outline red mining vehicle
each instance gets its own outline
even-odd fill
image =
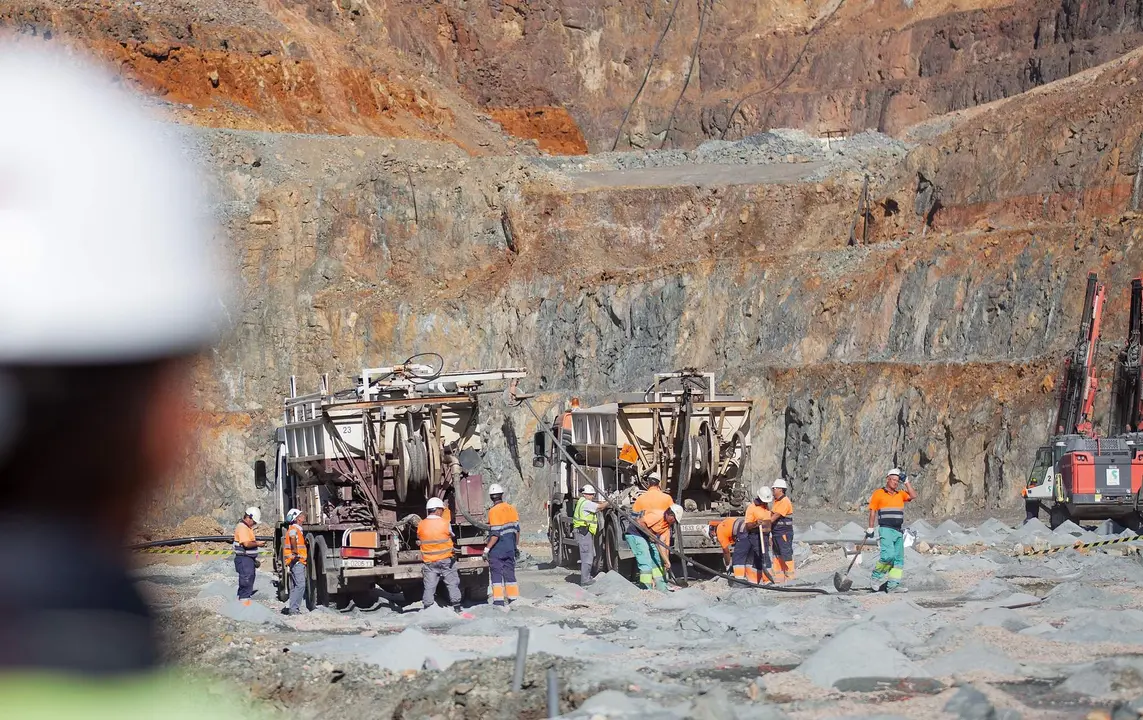
[[[1053,529],[1069,520],[1098,520],[1111,519],[1133,528],[1140,526],[1139,501],[1140,489],[1143,484],[1143,452],[1135,433],[1102,438],[1096,433],[1092,420],[1097,383],[1095,357],[1099,341],[1105,289],[1093,272],[1088,278],[1083,315],[1076,344],[1066,359],[1054,432],[1048,443],[1039,450],[1027,484],[1027,497],[1048,508],[1050,525]],[[1132,286],[1132,309],[1127,346],[1119,358],[1113,390],[1112,428],[1138,430],[1140,422],[1139,344],[1140,312],[1143,307],[1143,282],[1136,280]]]
[[[429,497],[442,497],[450,511],[458,549],[462,589],[468,600],[481,601],[488,595],[488,566],[482,555],[486,533],[479,524],[486,497],[478,469],[482,462],[478,396],[490,392],[487,383],[523,378],[523,369],[507,369],[442,372],[443,361],[436,367],[413,363],[420,355],[399,366],[363,369],[355,387],[331,393],[324,375],[318,392],[299,396],[292,377],[289,397],[285,399],[285,425],[280,430],[277,468],[278,520],[290,506],[306,512],[305,536],[310,558],[305,597],[308,606],[350,603],[354,594],[375,588],[420,599],[421,563],[415,532]],[[288,592],[289,575],[282,561],[283,523],[275,532],[275,566],[281,597]],[[256,470],[256,483],[265,487],[269,482],[264,464]]]

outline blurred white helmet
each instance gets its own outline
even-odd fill
[[[892,476],[896,476],[899,478],[903,473],[903,471],[897,468],[893,468],[887,473],[887,477]]]
[[[0,364],[32,364],[141,361],[192,352],[213,341],[227,312],[228,277],[212,248],[213,232],[200,191],[205,183],[193,172],[174,138],[178,133],[148,118],[141,105],[88,55],[70,56],[43,48],[36,50],[0,43],[0,228]]]
[[[426,510],[430,512],[437,509],[444,509],[445,505],[442,499],[435,497],[428,499],[426,506]]]
[[[669,511],[676,517],[676,522],[681,522],[682,517],[684,512],[683,507],[677,504],[673,504],[669,507]]]
[[[581,490],[581,495],[596,495],[596,490],[592,485],[588,484],[583,486]]]
[[[786,479],[780,478],[774,481],[771,487],[774,489],[780,489],[787,490],[788,486]]]
[[[498,484],[494,484],[489,487],[488,492],[489,496],[497,495],[501,495],[505,492],[502,486]]]
[[[250,506],[245,511],[245,515],[251,517],[254,521],[255,524],[260,524],[261,516],[259,507]]]
[[[285,514],[285,519],[287,523],[292,523],[298,516],[302,514],[301,510],[295,508],[290,510]]]
[[[647,477],[648,484],[660,484],[661,480],[659,473],[656,471],[652,471]]]
[[[774,498],[772,489],[768,487],[761,487],[756,496],[759,501],[766,503],[772,503]]]

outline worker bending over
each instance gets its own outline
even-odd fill
[[[636,517],[635,524],[630,527],[624,538],[634,554],[639,573],[639,583],[646,589],[652,588],[665,592],[669,590],[665,580],[666,570],[670,568],[670,528],[682,519],[683,509],[677,505],[673,505],[663,511],[649,510]],[[657,554],[652,555],[651,543],[656,544]]]
[[[237,596],[241,604],[249,606],[251,602],[256,573],[258,550],[263,545],[256,538],[253,527],[260,522],[260,510],[256,507],[251,507],[246,509],[244,516],[236,526],[233,541],[234,563],[238,578],[238,585]]]
[[[871,590],[878,591],[883,588],[890,592],[908,592],[902,585],[904,556],[904,539],[903,532],[905,503],[916,499],[916,493],[904,472],[894,467],[887,475],[884,486],[874,491],[870,500],[869,525],[865,535],[869,540],[879,533],[880,551],[879,561],[874,567],[871,579]]]
[[[308,563],[308,552],[302,527],[306,519],[305,513],[298,509],[292,509],[287,512],[285,519],[288,525],[283,544],[283,558],[290,580],[288,607],[282,609],[282,614],[295,615],[300,613],[306,585],[306,571]]]
[[[741,531],[735,538],[733,565],[735,577],[756,584],[769,579],[769,567],[767,549],[768,544],[763,542],[763,535],[771,531],[772,515],[769,505],[773,500],[772,488],[763,487],[758,492],[752,504],[748,506]]]
[[[596,501],[596,490],[589,484],[582,487],[581,496],[577,501],[573,513],[573,531],[576,536],[580,562],[580,583],[582,587],[587,587],[594,583],[591,573],[595,557],[595,539],[598,532],[598,511],[609,506],[605,501]]]
[[[733,565],[732,552],[737,537],[742,534],[745,524],[745,519],[741,517],[727,517],[717,522],[713,522],[708,525],[709,536],[714,541],[718,543],[722,551],[724,565],[727,572],[733,572],[736,577],[745,577],[745,567],[740,570]]]
[[[669,494],[662,491],[660,485],[661,481],[658,472],[652,472],[647,476],[648,489],[634,501],[632,508],[635,513],[645,512],[649,510],[664,511],[673,505],[674,501]]]
[[[519,596],[516,574],[516,551],[520,529],[518,512],[515,507],[503,500],[504,489],[497,483],[488,488],[492,506],[487,513],[490,535],[483,553],[489,564],[491,577],[493,604],[499,606],[514,602]]]
[[[459,574],[453,554],[454,545],[453,540],[454,536],[450,524],[443,519],[444,502],[439,498],[429,498],[426,507],[428,516],[418,524],[417,533],[422,562],[423,588],[423,607],[427,609],[435,604],[436,591],[441,579],[445,582],[450,604],[456,613],[461,613],[461,597]]]
[[[773,516],[771,535],[774,564],[774,580],[779,583],[795,580],[795,564],[793,552],[794,535],[793,518],[793,506],[787,494],[788,484],[784,478],[776,479],[771,487],[774,500],[770,508]]]

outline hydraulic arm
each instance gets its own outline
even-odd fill
[[[1092,435],[1092,417],[1096,391],[1098,386],[1095,370],[1095,355],[1099,339],[1103,305],[1106,293],[1104,285],[1098,282],[1097,274],[1091,273],[1088,277],[1083,313],[1076,344],[1065,361],[1064,376],[1055,426],[1055,435],[1073,434]]]
[[[1109,435],[1143,431],[1143,385],[1141,381],[1143,346],[1141,346],[1143,325],[1143,278],[1136,278],[1131,285],[1131,298],[1128,331],[1125,345],[1117,360],[1111,405]]]

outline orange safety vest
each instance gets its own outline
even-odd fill
[[[452,521],[452,517],[451,510],[446,506],[442,512],[442,517],[446,523],[451,525]]]
[[[431,515],[419,523],[417,531],[418,543],[421,552],[422,562],[429,563],[451,558],[453,554],[453,535],[449,524],[441,516]]]
[[[745,523],[745,519],[741,517],[737,518],[733,517],[729,517],[724,519],[717,524],[715,532],[717,541],[724,550],[729,550],[731,546],[735,544],[735,538],[741,533]]]
[[[670,495],[658,488],[653,486],[636,499],[632,507],[635,512],[654,511],[662,512],[669,508],[674,502]]]
[[[234,534],[233,549],[235,555],[252,556],[256,557],[259,553],[258,548],[248,548],[244,547],[244,543],[255,542],[256,538],[254,531],[243,522],[240,521],[236,526]]]
[[[283,560],[287,567],[291,566],[295,557],[303,565],[308,564],[308,551],[301,526],[296,523],[292,523],[287,530],[284,540],[283,553]]]

